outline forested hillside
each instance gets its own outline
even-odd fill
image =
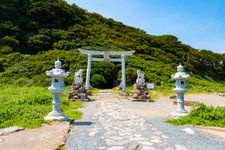
[[[71,75],[66,80],[67,85],[72,84],[74,72],[81,68],[85,70],[87,58],[85,55],[81,55],[77,50],[79,48],[98,50],[106,50],[123,51],[136,50],[135,55],[126,59],[127,80],[128,84],[133,84],[136,77],[136,70],[141,69],[145,74],[147,82],[155,82],[157,86],[170,85],[174,82],[170,78],[171,74],[176,72],[176,67],[179,63],[183,64],[186,70],[192,77],[189,83],[191,87],[199,85],[204,88],[210,84],[212,86],[217,83],[225,83],[225,54],[217,54],[207,50],[197,50],[183,43],[176,37],[172,35],[167,35],[157,36],[148,34],[144,31],[104,17],[95,13],[90,13],[80,8],[74,4],[70,5],[63,0],[0,0],[0,84],[13,84],[30,86],[35,85],[49,85],[45,71],[51,69],[55,60],[58,58],[62,61],[63,69],[71,71]],[[92,66],[92,81],[95,86],[97,81],[100,80],[99,87],[113,87],[115,80],[121,76],[121,65],[118,63],[102,62],[94,62]]]

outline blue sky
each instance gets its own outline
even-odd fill
[[[187,44],[195,48],[200,49],[205,49],[213,51],[219,53],[225,53],[225,0],[65,0],[71,4],[74,3],[80,7],[90,12],[95,12],[100,14],[105,17],[115,19],[113,20],[119,21],[127,25],[133,26],[141,29],[152,35],[158,35],[169,34],[177,36],[182,43]]]

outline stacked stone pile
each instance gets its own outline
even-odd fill
[[[79,70],[79,71],[75,73],[74,83],[72,85],[70,90],[68,94],[68,99],[73,101],[80,100],[85,101],[89,101],[88,94],[87,90],[84,83],[82,79],[82,69]]]
[[[137,77],[136,82],[133,87],[133,90],[131,95],[131,99],[134,101],[150,101],[150,97],[149,92],[147,87],[147,83],[146,83],[144,78],[144,74],[141,73],[141,70],[137,70]]]
[[[145,100],[149,101],[150,100],[150,96],[147,88],[147,84],[144,85],[135,83],[133,87],[134,87],[132,93],[132,99],[137,100]]]
[[[84,84],[84,83],[79,84],[73,83],[73,85],[72,85],[70,90],[68,94],[68,99],[71,100],[75,101],[77,100],[81,100],[88,101],[88,99],[87,94],[88,96],[87,90]]]

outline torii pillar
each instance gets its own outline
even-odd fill
[[[86,78],[86,82],[85,85],[88,92],[90,88],[90,78],[91,64],[92,54],[88,54],[88,61],[87,65]]]
[[[122,73],[122,94],[126,95],[127,94],[126,87],[126,76],[125,63],[125,55],[121,55],[121,59]]]

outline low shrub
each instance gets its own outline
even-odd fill
[[[182,125],[186,124],[197,125],[212,126],[225,127],[225,106],[221,107],[219,106],[215,107],[211,106],[206,106],[206,105],[202,103],[199,103],[195,105],[194,106],[190,113],[186,116],[180,117],[176,119],[171,119],[166,121],[168,122],[175,125]]]
[[[107,82],[104,77],[104,76],[97,74],[93,74],[91,78],[91,83],[93,87],[100,88],[104,88],[106,86]]]

